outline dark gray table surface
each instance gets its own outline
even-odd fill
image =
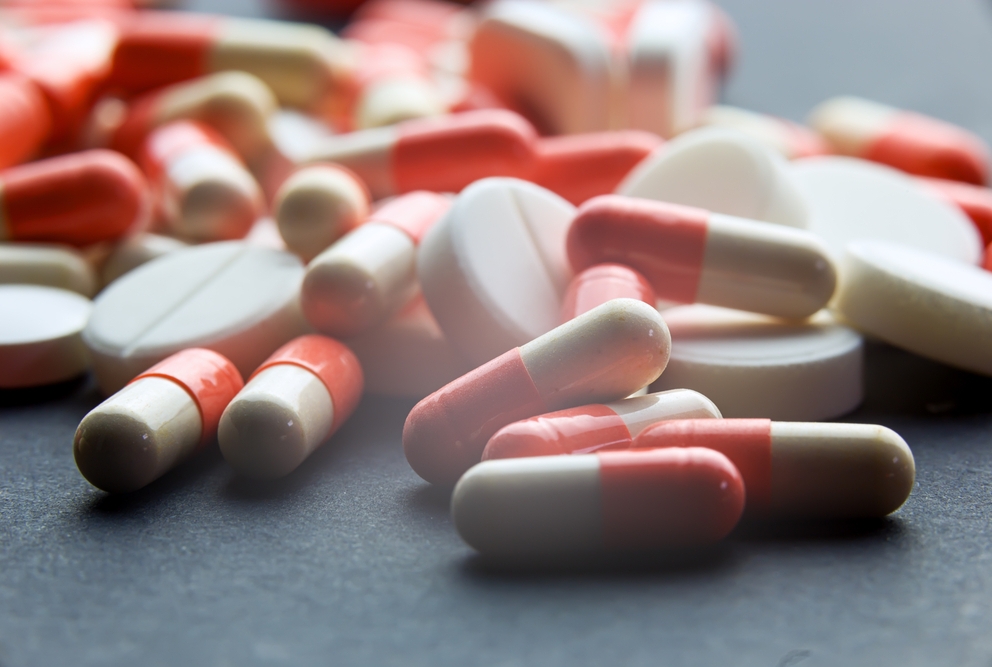
[[[919,484],[904,508],[884,521],[851,525],[747,526],[713,554],[681,562],[641,561],[563,569],[522,570],[497,567],[474,556],[452,530],[445,493],[431,488],[410,471],[399,448],[402,423],[412,403],[368,397],[339,434],[286,481],[260,486],[240,482],[213,449],[141,492],[112,498],[88,486],[73,466],[70,441],[79,419],[100,400],[89,382],[80,382],[41,392],[0,392],[0,666],[42,665],[756,665],[992,665],[992,441],[992,382],[873,343],[868,354],[866,405],[848,420],[881,422],[899,431],[915,450]],[[992,138],[992,6],[975,1],[736,0],[723,3],[741,28],[742,58],[724,97],[729,102],[798,119],[829,94],[851,92],[941,115]],[[253,2],[201,2],[197,5],[245,14],[263,11]]]

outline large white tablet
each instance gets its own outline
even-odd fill
[[[861,242],[849,244],[844,261],[844,278],[834,306],[852,325],[899,347],[932,359],[978,373],[992,376],[992,272],[910,247],[885,242]]]
[[[250,246],[243,242],[210,243],[173,252],[137,268],[111,284],[96,300],[94,311],[83,337],[93,356],[94,367],[101,389],[108,394],[118,390],[137,374],[175,352],[191,347],[207,347],[229,358],[246,378],[276,348],[307,329],[299,308],[298,293],[304,270],[299,259],[286,252]]]
[[[652,391],[677,388],[689,388],[707,395],[727,418],[766,418],[785,421],[818,421],[843,415],[859,406],[863,396],[863,370],[862,339],[856,332],[838,324],[824,311],[805,323],[787,323],[766,316],[704,305],[690,305],[667,309],[663,314],[672,334],[672,352],[668,367],[652,387]]]
[[[888,167],[854,158],[826,156],[801,159],[790,164],[810,211],[809,229],[824,239],[838,263],[843,259],[845,247],[851,241],[871,239],[897,242],[972,264],[978,264],[983,249],[980,236],[972,222],[958,209],[925,191],[911,177]]]
[[[699,207],[715,212],[801,228],[808,227],[808,213],[806,205],[785,159],[756,140],[736,131],[723,128],[701,128],[683,134],[641,162],[616,189],[618,194]]]
[[[565,237],[576,208],[557,195],[534,184],[510,178],[490,178],[477,181],[460,194],[445,217],[433,226],[420,244],[418,255],[418,275],[424,297],[447,339],[474,363],[482,363],[531,340],[557,326],[562,300],[572,274],[565,254]]]
[[[35,285],[0,285],[0,388],[6,389],[46,385],[70,379],[83,373],[88,367],[89,359],[81,334],[91,313],[93,303],[73,291]]]

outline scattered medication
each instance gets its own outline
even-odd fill
[[[91,298],[97,290],[97,281],[93,270],[80,253],[70,247],[46,244],[7,243],[0,245],[0,284],[28,284],[41,285],[69,290]]]
[[[830,147],[819,134],[807,127],[788,120],[735,107],[720,105],[714,105],[704,110],[700,124],[706,127],[716,127],[734,130],[748,136],[781,155],[788,160],[827,154],[831,152]]]
[[[642,301],[653,306],[656,302],[654,290],[644,277],[635,270],[620,264],[598,264],[582,271],[575,276],[570,283],[563,299],[560,322],[566,322],[614,298],[630,298]]]

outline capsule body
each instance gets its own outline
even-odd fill
[[[51,113],[39,88],[26,77],[13,73],[1,73],[0,78],[0,104],[5,111],[0,117],[0,169],[18,164],[33,156],[50,135],[52,124]]]
[[[363,379],[361,367],[355,355],[344,345],[332,339],[317,335],[306,335],[289,342],[270,356],[255,372],[244,387],[225,409],[219,425],[218,440],[222,454],[238,473],[248,477],[269,479],[284,476],[296,468],[352,414],[362,395]]]
[[[661,550],[709,545],[725,537],[736,526],[744,508],[744,486],[740,474],[726,457],[712,450],[693,448],[680,451],[608,452],[586,455],[539,457],[482,462],[467,472],[459,481],[452,494],[452,516],[458,532],[469,545],[486,555],[501,557],[574,557],[612,551]]]
[[[190,348],[174,354],[144,372],[85,416],[76,431],[73,444],[75,461],[82,475],[92,484],[103,490],[114,493],[134,491],[152,482],[211,441],[224,408],[243,386],[242,378],[233,364],[220,354],[200,348]]]
[[[747,489],[749,514],[782,517],[843,519],[882,517],[898,509],[911,493],[915,478],[915,463],[910,449],[900,436],[886,427],[875,425],[836,423],[775,422],[765,419],[725,419],[721,420],[686,420],[659,423],[644,430],[633,442],[634,448],[687,447],[706,447],[724,453],[740,471]]]
[[[635,270],[620,264],[596,264],[576,274],[570,283],[563,299],[561,313],[561,321],[566,322],[612,299],[619,298],[632,298],[653,306],[656,301],[654,290],[644,277]]]
[[[452,382],[418,403],[407,417],[403,433],[404,452],[414,472],[434,484],[453,484],[463,472],[479,461],[487,441],[500,428],[515,421],[558,409],[623,398],[647,385],[664,370],[670,351],[670,338],[666,325],[655,309],[632,299],[616,299],[585,313],[522,346],[509,351]]]
[[[628,265],[640,271],[653,286],[658,297],[682,303],[700,302],[790,318],[803,318],[811,315],[826,305],[833,293],[837,275],[822,243],[808,232],[677,205],[615,196],[594,198],[581,207],[569,231],[567,242],[569,260],[576,271],[596,263],[615,262]]]
[[[396,312],[407,302],[416,289],[416,251],[420,240],[432,224],[448,210],[451,202],[446,196],[420,191],[403,195],[373,213],[369,220],[348,234],[322,253],[309,264],[301,292],[301,301],[305,316],[314,327],[328,334],[343,337],[356,335],[383,321]]]

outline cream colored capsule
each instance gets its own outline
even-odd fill
[[[55,245],[20,243],[0,244],[0,284],[33,284],[66,289],[91,298],[95,292],[97,284],[93,269],[78,251],[68,247]]]

